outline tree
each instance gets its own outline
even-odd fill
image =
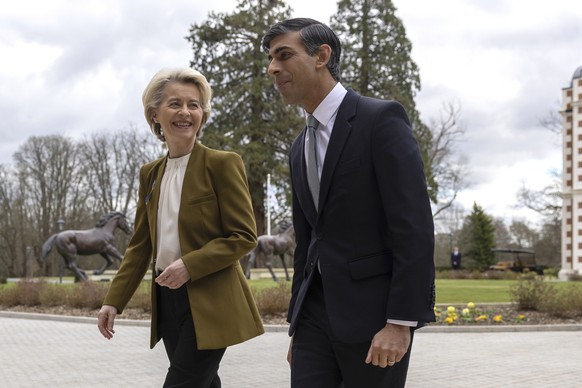
[[[534,247],[536,254],[536,258],[537,264],[555,267],[561,267],[561,221],[557,220],[549,220],[542,225],[539,238]]]
[[[509,228],[510,232],[516,248],[527,249],[533,249],[535,245],[539,239],[539,235],[537,231],[533,229],[523,221],[517,220],[513,220]]]
[[[19,249],[22,237],[19,225],[22,221],[19,217],[18,210],[22,209],[18,199],[18,191],[17,184],[11,176],[8,166],[0,165],[0,206],[2,217],[0,217],[0,273],[16,273],[19,261]]]
[[[525,186],[524,183],[517,193],[517,198],[518,206],[524,207],[534,211],[535,212],[554,222],[561,220],[562,200],[562,187],[561,174],[555,171],[552,174],[552,179],[551,183],[547,185],[540,190],[534,190]]]
[[[495,236],[494,239],[495,243],[495,247],[500,248],[511,248],[512,246],[511,242],[512,238],[510,232],[503,219],[499,218],[493,219],[494,232]]]
[[[114,137],[109,133],[98,133],[94,134],[80,143],[80,151],[84,173],[86,186],[90,192],[92,200],[91,218],[99,217],[111,211],[119,211],[124,213],[128,219],[132,219],[137,200],[138,182],[138,174],[142,165],[161,156],[162,148],[159,141],[150,133],[145,131],[138,131],[133,125],[128,130],[116,131]]]
[[[76,146],[71,139],[56,135],[31,138],[26,141],[14,155],[17,171],[18,179],[24,190],[20,199],[24,204],[26,211],[25,218],[31,234],[28,238],[32,245],[40,246],[46,238],[56,231],[55,221],[61,218],[72,220],[71,212],[79,206],[83,207],[87,198],[78,191],[82,177],[78,174],[79,162]]]
[[[467,256],[473,260],[477,268],[482,271],[486,270],[490,265],[494,264],[494,255],[492,251],[495,247],[494,234],[495,233],[492,218],[486,214],[480,206],[474,203],[472,212],[466,219],[462,233],[464,242],[463,245]]]
[[[539,124],[551,132],[556,135],[562,135],[563,127],[563,118],[560,112],[562,108],[560,100],[556,100],[554,109],[547,112],[545,116],[539,119]]]
[[[402,21],[395,15],[396,9],[391,0],[339,0],[337,13],[331,18],[331,26],[338,35],[342,43],[342,83],[364,95],[379,98],[397,100],[403,105],[409,116],[414,133],[417,139],[425,166],[425,173],[429,187],[429,193],[432,201],[437,203],[438,187],[429,158],[432,139],[432,134],[428,127],[422,122],[414,100],[416,92],[420,90],[420,76],[418,67],[411,57],[412,44],[408,39]]]
[[[466,178],[467,174],[465,158],[456,149],[457,144],[464,139],[465,129],[460,120],[460,105],[450,102],[443,105],[442,112],[438,119],[436,118],[431,119],[429,126],[432,135],[432,139],[428,153],[427,163],[430,165],[434,180],[433,186],[429,186],[429,190],[437,191],[430,196],[433,198],[433,217],[437,217],[442,212],[452,206],[459,192],[467,186]]]
[[[204,74],[213,88],[214,95],[212,116],[206,127],[201,141],[213,148],[231,150],[240,154],[245,162],[258,233],[263,234],[265,230],[265,182],[269,173],[272,177],[273,184],[286,193],[283,212],[290,206],[290,197],[287,155],[293,139],[304,124],[297,108],[285,105],[267,75],[267,58],[261,47],[262,37],[269,27],[276,22],[290,17],[290,9],[282,0],[241,0],[232,14],[210,12],[207,20],[199,24],[192,24],[187,40],[192,44],[193,58],[189,65]]]

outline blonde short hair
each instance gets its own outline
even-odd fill
[[[189,68],[176,68],[174,69],[163,69],[155,74],[143,92],[142,99],[145,117],[152,131],[161,141],[165,140],[160,124],[153,121],[154,113],[160,106],[163,100],[166,87],[172,83],[185,83],[194,84],[199,90],[201,98],[200,102],[203,112],[201,124],[200,128],[198,132],[199,137],[202,133],[202,128],[210,116],[211,112],[211,106],[212,90],[205,76],[193,69]]]

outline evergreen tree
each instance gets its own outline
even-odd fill
[[[232,14],[210,12],[206,21],[192,25],[187,39],[193,46],[193,59],[189,65],[207,77],[214,94],[211,119],[204,130],[202,142],[213,148],[235,151],[241,155],[246,165],[251,195],[259,234],[263,234],[265,229],[265,185],[268,173],[272,175],[272,181],[282,194],[285,211],[290,207],[290,198],[288,164],[288,151],[293,139],[304,125],[298,107],[285,105],[267,74],[267,58],[261,47],[262,37],[271,25],[276,22],[290,17],[290,9],[282,0],[241,0]]]
[[[413,99],[420,88],[420,77],[418,67],[411,57],[412,44],[408,39],[402,21],[395,15],[396,9],[391,0],[339,0],[337,13],[331,18],[331,27],[338,35],[342,44],[342,83],[363,95],[385,99],[394,99],[401,103],[409,115],[414,133],[417,139],[425,166],[425,172],[429,187],[429,193],[432,201],[437,203],[438,185],[433,175],[429,157],[432,138],[431,130],[421,121]]]
[[[471,213],[467,218],[464,226],[463,226],[465,238],[468,240],[464,245],[469,247],[467,254],[473,259],[478,269],[482,271],[487,270],[490,265],[494,264],[495,258],[492,251],[495,247],[495,229],[493,221],[491,217],[485,213],[483,209],[478,205],[475,202]]]

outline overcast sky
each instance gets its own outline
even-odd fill
[[[561,170],[561,139],[539,125],[539,120],[556,107],[561,97],[561,89],[569,85],[575,69],[582,65],[582,8],[570,0],[543,1],[539,0],[393,0],[413,47],[412,56],[420,69],[422,88],[415,101],[424,121],[438,117],[443,103],[454,101],[462,106],[462,119],[467,132],[459,151],[467,157],[472,186],[459,195],[459,203],[468,209],[477,201],[490,215],[508,220],[515,216],[534,223],[538,220],[532,212],[515,208],[516,192],[522,184],[539,189],[551,181],[551,171]],[[131,123],[147,131],[142,112],[141,93],[152,75],[162,67],[187,66],[193,53],[185,39],[191,24],[206,20],[209,11],[232,12],[237,0],[174,0],[170,2],[134,0],[32,0],[12,1],[0,0],[0,163],[11,164],[13,154],[30,136],[56,134],[77,137],[96,132],[127,128]],[[294,10],[294,16],[312,17],[326,23],[336,10],[336,0],[298,0],[288,2]]]

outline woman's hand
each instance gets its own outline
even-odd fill
[[[173,289],[179,288],[191,279],[190,275],[182,259],[180,258],[168,266],[155,280],[158,285],[167,287]]]
[[[100,310],[98,314],[98,326],[99,330],[104,337],[108,340],[112,338],[115,331],[113,330],[114,322],[117,312],[117,308],[113,306],[109,305],[103,305]]]

